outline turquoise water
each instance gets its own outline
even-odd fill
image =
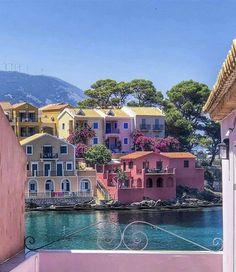
[[[37,248],[57,240],[59,240],[43,248],[48,249],[130,249],[163,250],[208,250],[220,250],[220,245],[213,245],[214,238],[222,238],[222,209],[218,207],[216,208],[206,208],[197,210],[181,211],[172,211],[160,212],[147,210],[129,211],[86,211],[60,212],[56,211],[44,212],[30,212],[26,213],[26,236],[30,235],[35,238],[35,243],[31,245],[27,243],[31,248]],[[144,222],[144,221],[159,227],[158,229]],[[142,221],[134,224],[127,226],[134,221]],[[60,240],[63,236],[68,236],[64,239]],[[202,247],[198,246],[194,243],[201,245]]]

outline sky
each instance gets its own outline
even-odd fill
[[[206,84],[212,89],[218,73],[234,38],[236,38],[236,1],[222,0],[126,0],[10,0],[0,0],[0,70],[16,70],[33,74],[43,74],[57,77],[69,82],[84,90],[97,80],[110,78],[119,81],[129,81],[135,79],[147,79],[153,81],[156,88],[164,93],[180,81],[192,79]]]

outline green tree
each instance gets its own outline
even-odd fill
[[[102,165],[108,163],[112,158],[112,154],[110,150],[106,148],[106,146],[102,144],[96,144],[98,145],[94,145],[87,150],[84,155],[85,160],[89,165],[94,166],[95,164],[100,165]]]
[[[142,107],[146,106],[148,107],[155,106],[159,105],[162,101],[163,100],[163,96],[161,92],[156,90],[156,89],[151,81],[142,79],[135,79],[130,82],[130,87],[133,99],[134,100],[132,100],[128,102],[128,106],[137,106]]]
[[[129,84],[124,82],[116,82],[115,80],[107,79],[105,80],[99,80],[92,84],[90,89],[89,89],[84,92],[87,97],[88,95],[88,98],[78,103],[79,107],[84,108],[88,107],[91,108],[98,107],[102,108],[106,108],[110,106],[118,107],[122,107],[125,103],[126,102],[126,98],[131,94],[131,90]]]

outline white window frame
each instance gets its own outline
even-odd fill
[[[93,129],[99,129],[99,122],[93,122]],[[96,123],[97,124],[97,128],[94,128],[94,124]]]
[[[26,155],[33,155],[33,151],[33,145],[26,145]],[[27,148],[30,147],[31,147],[31,150],[32,152],[30,153],[29,154]]]
[[[67,161],[66,164],[66,171],[73,171],[74,170],[73,163],[72,161]],[[71,169],[68,169],[68,165],[70,164],[72,166]]]
[[[31,166],[36,165],[37,165],[37,169],[36,172],[40,171],[39,170],[38,163],[37,161],[32,161],[30,167],[31,173],[33,177],[34,175],[34,177],[37,176],[37,172],[35,176],[34,174],[33,171],[33,167]]]
[[[99,138],[97,137],[93,137],[93,143],[91,144],[95,145],[99,144]],[[97,144],[94,143],[94,139],[97,139]]]
[[[65,130],[65,123],[62,123],[61,129],[64,130]]]
[[[68,145],[64,144],[66,145],[60,145],[60,154],[63,155],[68,155]],[[61,147],[66,147],[66,153],[61,153]]]
[[[128,122],[124,122],[123,125],[123,129],[128,130],[129,128],[129,123]],[[126,129],[125,127],[125,123],[126,124],[128,125]]]
[[[128,145],[129,143],[129,138],[128,137],[124,137],[123,139],[123,143],[124,145]],[[127,143],[125,143],[125,139],[127,139]]]
[[[51,171],[52,167],[51,166],[51,162],[44,162],[43,165],[43,174],[45,177],[50,177],[51,175]],[[50,167],[48,171],[49,171],[49,175],[47,176],[45,174],[45,166],[46,164],[50,165]]]

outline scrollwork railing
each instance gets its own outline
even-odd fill
[[[187,238],[181,236],[173,232],[159,226],[143,221],[135,221],[130,223],[122,230],[117,223],[111,222],[100,221],[95,223],[79,229],[72,232],[59,238],[40,246],[34,248],[30,247],[36,243],[35,237],[29,236],[25,237],[25,248],[31,251],[36,251],[47,247],[60,241],[72,239],[77,235],[81,234],[84,231],[89,229],[93,227],[97,229],[98,233],[97,238],[97,245],[99,249],[106,250],[116,250],[122,248],[130,250],[145,250],[149,244],[149,240],[148,236],[144,230],[138,230],[133,227],[140,225],[149,227],[153,230],[162,232],[170,236],[170,237],[179,239],[200,249],[206,251],[221,251],[223,248],[223,240],[220,238],[214,238],[212,242],[213,249],[202,245],[194,241]]]

